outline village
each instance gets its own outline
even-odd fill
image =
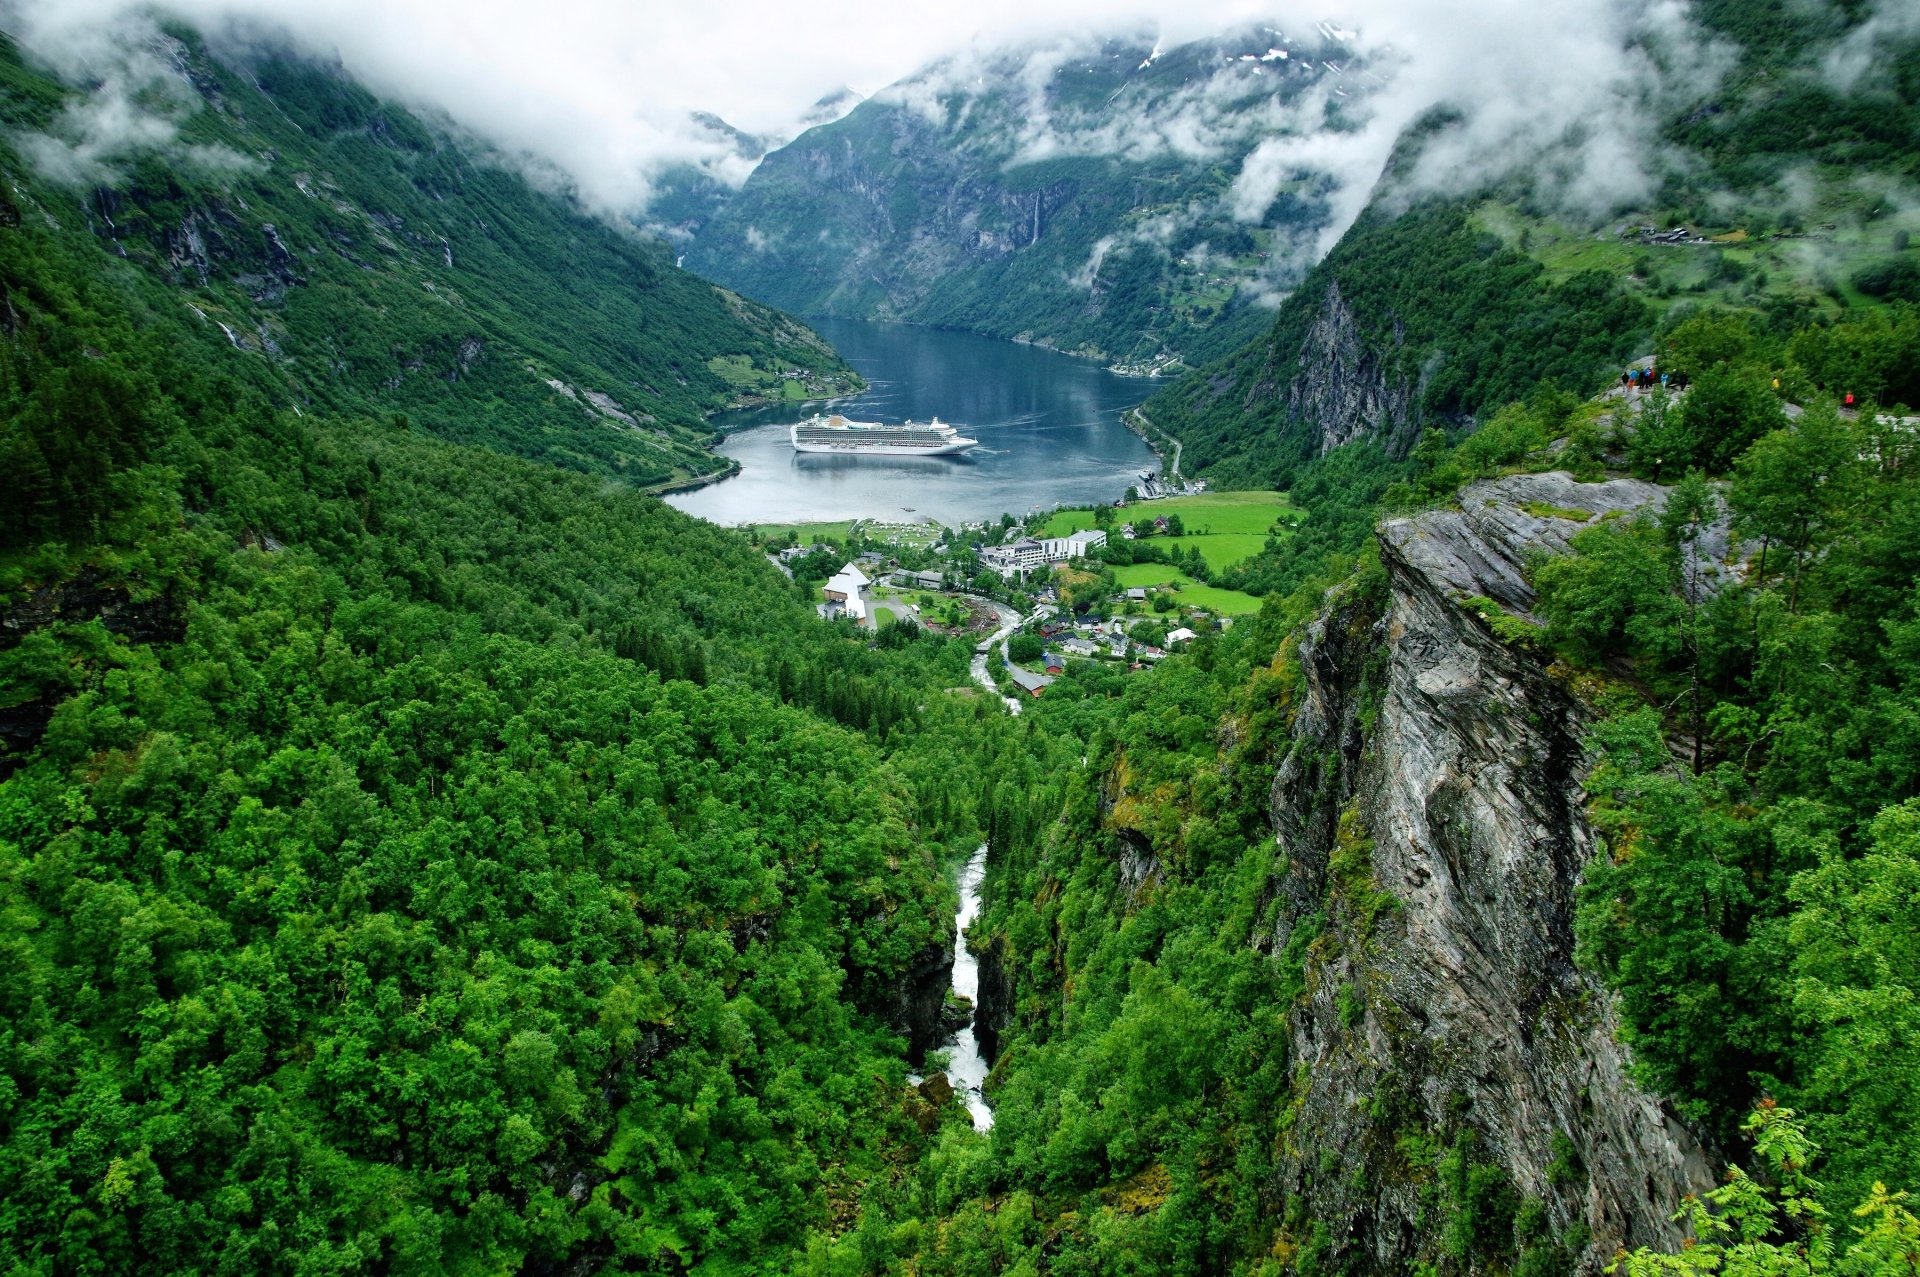
[[[1190,493],[1146,508],[1135,502],[1066,509],[949,529],[929,523],[891,523],[874,520],[753,530],[771,560],[808,592],[821,619],[852,624],[885,644],[923,635],[967,642],[973,650],[974,681],[1018,706],[1066,678],[1122,675],[1142,670],[1258,608],[1258,599],[1209,581],[1280,536],[1290,535],[1301,517],[1280,493]]]

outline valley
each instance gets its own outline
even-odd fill
[[[591,5],[473,16],[406,0],[369,22],[254,3],[166,12],[24,1],[0,24],[0,950],[0,1267],[23,1273],[565,1273],[1549,1277],[1913,1273],[1920,1178],[1920,396],[1920,40],[1898,6],[1741,3],[1367,12],[1305,26],[1206,3],[1143,28],[1072,11],[712,13],[672,20]],[[796,455],[783,427],[821,404],[880,421],[952,419],[982,442],[956,459]]]

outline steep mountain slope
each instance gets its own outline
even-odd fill
[[[1618,372],[1622,360],[1652,352],[1655,334],[1710,306],[1739,310],[1776,335],[1891,303],[1920,301],[1920,202],[1914,194],[1912,132],[1920,113],[1920,42],[1908,27],[1865,6],[1802,11],[1779,5],[1707,5],[1698,16],[1737,61],[1724,76],[1680,84],[1685,104],[1666,121],[1665,144],[1639,158],[1655,196],[1599,210],[1561,207],[1546,176],[1520,164],[1506,179],[1468,195],[1423,195],[1419,176],[1422,153],[1453,125],[1444,115],[1423,120],[1403,141],[1371,207],[1284,303],[1270,331],[1170,386],[1146,406],[1152,424],[1184,442],[1186,468],[1232,483],[1286,483],[1307,463],[1344,443],[1365,439],[1402,458],[1428,425],[1457,431],[1544,381],[1584,395]]]
[[[1094,50],[1030,49],[938,64],[767,156],[737,196],[702,228],[688,249],[687,265],[758,299],[801,313],[906,320],[1031,340],[1143,369],[1195,361],[1265,323],[1255,300],[1298,278],[1302,252],[1326,218],[1320,183],[1300,173],[1264,208],[1246,208],[1234,185],[1245,158],[1263,139],[1342,127],[1344,107],[1373,83],[1331,28],[1283,34],[1264,29],[1164,50],[1135,41],[1111,41]]]
[[[1368,212],[1289,297],[1269,333],[1215,364],[1188,375],[1154,396],[1143,409],[1155,425],[1183,440],[1183,465],[1228,482],[1289,485],[1297,468],[1348,442],[1370,438],[1392,456],[1404,456],[1425,425],[1461,425],[1484,409],[1525,394],[1545,380],[1588,391],[1651,337],[1652,313],[1618,279],[1597,270],[1554,282],[1539,263],[1475,229],[1458,203],[1433,202],[1395,216],[1381,209]]]
[[[438,126],[376,99],[335,69],[266,46],[212,49],[180,31],[125,52],[85,90],[65,90],[25,64],[10,44],[0,54],[22,168],[44,180],[14,189],[23,216],[63,226],[85,226],[134,267],[151,306],[191,312],[243,357],[268,361],[284,387],[283,400],[308,411],[403,413],[436,433],[654,486],[721,468],[703,449],[702,414],[750,399],[846,390],[858,379],[805,327],[675,269],[663,246],[597,221]]]

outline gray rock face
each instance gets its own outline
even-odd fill
[[[1566,552],[1571,536],[1606,517],[1662,507],[1666,491],[1654,484],[1631,478],[1581,484],[1564,472],[1508,476],[1469,484],[1459,495],[1460,511],[1429,511],[1415,518],[1389,520],[1380,529],[1381,540],[1408,569],[1446,593],[1490,598],[1512,611],[1530,615],[1535,594],[1524,573],[1530,558]]]
[[[1388,370],[1394,351],[1373,350],[1362,338],[1356,317],[1334,282],[1329,284],[1324,300],[1302,346],[1299,359],[1300,371],[1287,388],[1287,412],[1294,420],[1309,423],[1318,433],[1318,451],[1322,454],[1362,437],[1374,437],[1390,455],[1404,456],[1417,435],[1413,384]],[[1405,340],[1396,323],[1395,350]]]
[[[1290,1015],[1298,1116],[1287,1137],[1281,1190],[1306,1198],[1309,1217],[1327,1222],[1334,1246],[1359,1267],[1399,1272],[1434,1245],[1422,1200],[1434,1173],[1401,1143],[1410,1129],[1447,1141],[1470,1128],[1478,1159],[1499,1166],[1520,1194],[1541,1201],[1557,1234],[1589,1230],[1581,1267],[1593,1271],[1621,1246],[1677,1244],[1671,1218],[1681,1196],[1714,1184],[1708,1152],[1660,1102],[1634,1085],[1608,994],[1573,964],[1573,894],[1596,843],[1580,806],[1587,713],[1530,655],[1503,646],[1457,598],[1479,594],[1521,610],[1533,601],[1520,567],[1534,547],[1560,547],[1580,523],[1523,509],[1522,501],[1600,514],[1655,503],[1661,490],[1630,480],[1582,485],[1561,474],[1506,478],[1466,489],[1461,509],[1388,522],[1380,535],[1392,587],[1383,612],[1351,603],[1321,619],[1300,651],[1307,678],[1290,752],[1271,788],[1272,819],[1290,867],[1276,950],[1317,910],[1326,920],[1307,964],[1308,994]]]
[[[946,995],[952,981],[954,950],[949,942],[928,942],[890,991],[890,1002],[884,1009],[890,1024],[908,1038],[908,1061],[916,1069],[923,1064],[928,1051],[939,1044],[946,1033]]]

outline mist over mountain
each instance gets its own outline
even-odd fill
[[[172,299],[170,304],[279,379],[286,401],[307,410],[400,412],[430,430],[652,485],[681,481],[719,466],[705,450],[704,414],[729,405],[854,385],[850,372],[803,326],[676,270],[665,246],[590,214],[567,194],[538,188],[517,163],[447,125],[374,97],[338,67],[272,38],[209,44],[190,31],[152,31],[90,50],[85,79],[11,111],[12,139],[36,184],[17,195],[36,216],[87,227]]]
[[[1162,49],[1147,39],[1066,46],[947,61],[899,84],[763,159],[740,193],[700,229],[687,249],[686,266],[797,312],[910,320],[1017,337],[1136,366],[1159,367],[1178,359],[1203,331],[1217,335],[1260,323],[1260,299],[1286,287],[1333,216],[1327,175],[1304,170],[1281,185],[1246,181],[1242,165],[1267,139],[1346,128],[1380,82],[1328,29],[1290,38],[1276,29]]]

